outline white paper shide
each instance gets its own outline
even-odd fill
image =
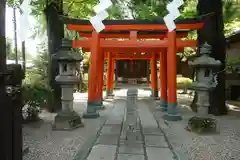
[[[104,30],[105,27],[102,21],[108,17],[109,15],[107,11],[105,10],[108,8],[112,5],[112,2],[109,0],[100,0],[100,3],[93,8],[96,14],[96,15],[90,18],[90,21],[92,25],[96,31],[97,32],[99,33],[100,32],[103,30]]]
[[[176,29],[176,26],[174,20],[178,18],[180,15],[179,9],[178,8],[184,3],[183,0],[173,0],[172,2],[167,5],[167,9],[169,13],[170,14],[168,14],[163,18],[165,23],[167,27],[169,32],[174,31],[172,30]]]

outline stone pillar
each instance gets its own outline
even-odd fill
[[[125,116],[126,115],[124,123],[123,131],[124,135],[124,138],[127,143],[128,144],[132,144],[137,141],[141,138],[140,135],[140,124],[137,107],[137,97],[138,93],[137,89],[128,89],[127,94],[127,99],[126,112]]]
[[[77,56],[72,52],[71,51],[71,41],[66,40],[62,40],[62,49],[57,53],[53,55],[53,58],[58,61],[59,65],[59,75],[55,78],[56,82],[61,85],[60,86],[62,91],[62,95],[61,99],[62,103],[62,108],[60,112],[56,115],[54,120],[53,127],[52,125],[53,130],[71,130],[80,127],[84,126],[83,125],[82,121],[79,115],[74,111],[73,106],[73,101],[74,97],[73,96],[73,92],[75,84],[77,84],[79,80],[76,76],[76,66],[77,62],[81,62],[83,58],[81,56]]]
[[[210,105],[209,100],[209,91],[207,90],[204,91],[204,90],[201,91],[200,89],[198,92],[197,90],[198,99],[196,105],[197,103],[198,108],[197,110],[198,116],[203,117],[207,116],[208,114],[208,109]]]

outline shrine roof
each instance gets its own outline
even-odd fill
[[[132,25],[136,24],[138,25],[145,24],[143,25],[152,24],[165,24],[163,18],[154,18],[156,19],[148,20],[135,20],[131,19],[127,20],[103,20],[103,24],[106,25]],[[90,21],[85,19],[79,19],[71,18],[64,16],[60,16],[61,21],[65,24],[69,24],[84,25],[91,25]],[[203,19],[202,17],[199,17],[195,18],[186,18],[182,19],[180,18],[175,20],[175,24],[190,24],[203,23]]]

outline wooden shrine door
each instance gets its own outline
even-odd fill
[[[145,80],[148,76],[146,75],[148,74],[147,67],[147,60],[118,60],[116,65],[117,69],[117,77],[121,77],[122,81],[126,83],[129,79],[136,79],[138,82],[144,80],[145,77]]]

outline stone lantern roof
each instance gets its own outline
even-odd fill
[[[57,53],[53,54],[52,58],[58,60],[56,61],[71,62],[81,62],[83,59],[84,58],[80,55],[79,55],[75,52],[71,50],[72,46],[71,41],[66,39],[63,39],[62,42],[61,47],[59,51]]]
[[[188,64],[193,67],[204,67],[202,68],[209,67],[217,67],[221,65],[222,64],[221,61],[217,60],[216,60],[208,55],[211,53],[211,49],[212,49],[210,45],[206,43],[200,48],[200,53],[194,60],[190,61],[188,61]]]

